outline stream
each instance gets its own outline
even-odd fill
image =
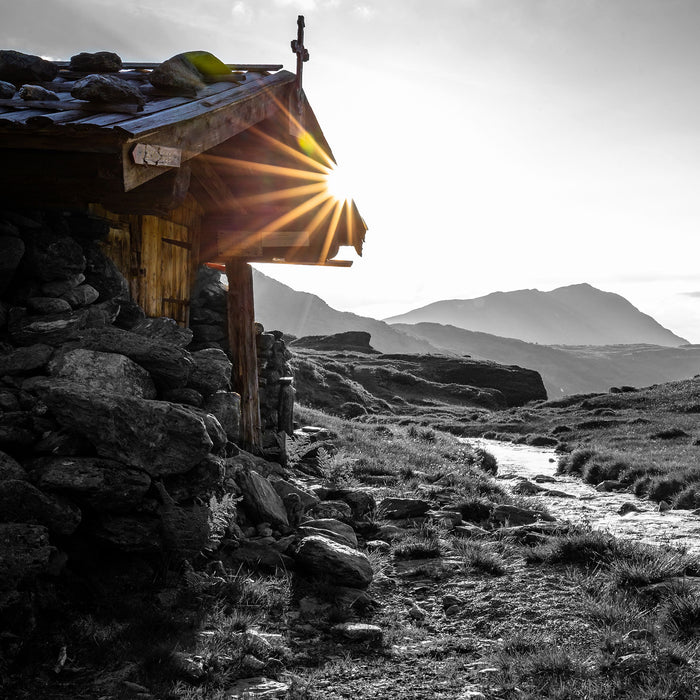
[[[495,456],[498,462],[498,477],[509,490],[524,478],[543,488],[567,495],[550,494],[545,491],[525,498],[542,503],[555,518],[578,523],[588,523],[593,528],[608,531],[616,536],[654,544],[663,544],[683,548],[696,555],[700,555],[700,517],[692,515],[691,511],[679,510],[660,512],[656,503],[641,499],[628,492],[599,492],[592,486],[575,477],[556,474],[558,457],[553,449],[522,445],[487,439],[464,438],[460,440],[474,447],[481,447]],[[624,504],[632,504],[639,510],[620,515],[618,512]]]

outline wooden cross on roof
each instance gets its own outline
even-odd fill
[[[304,16],[299,15],[297,20],[298,30],[297,39],[291,41],[291,46],[292,52],[296,54],[297,58],[296,75],[296,85],[297,107],[300,116],[302,113],[302,101],[301,97],[302,89],[302,83],[303,63],[309,60],[309,52],[304,46],[304,29],[305,25]]]

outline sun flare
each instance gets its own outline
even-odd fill
[[[346,172],[341,169],[335,168],[327,172],[325,179],[326,188],[331,196],[337,201],[342,202],[352,199],[352,186]]]

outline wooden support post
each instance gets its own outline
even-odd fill
[[[228,327],[229,341],[233,364],[232,379],[233,389],[241,396],[241,440],[245,450],[259,453],[262,449],[262,438],[259,397],[255,328],[252,268],[245,260],[233,258],[226,262],[226,273],[228,280]]]

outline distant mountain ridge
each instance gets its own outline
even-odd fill
[[[325,336],[348,331],[365,331],[370,333],[372,346],[383,353],[398,353],[429,354],[434,353],[453,354],[448,350],[440,350],[424,339],[414,337],[394,328],[382,321],[334,309],[319,297],[310,293],[297,291],[253,268],[255,310],[257,319],[267,330],[279,330],[298,337],[307,336]]]
[[[622,296],[600,290],[586,283],[561,287],[545,293],[534,288],[508,292],[496,292],[482,297],[471,299],[439,301],[384,320],[391,324],[435,323],[493,335],[547,345],[579,345],[648,344],[676,347],[689,342],[665,328],[650,316],[640,311]]]

